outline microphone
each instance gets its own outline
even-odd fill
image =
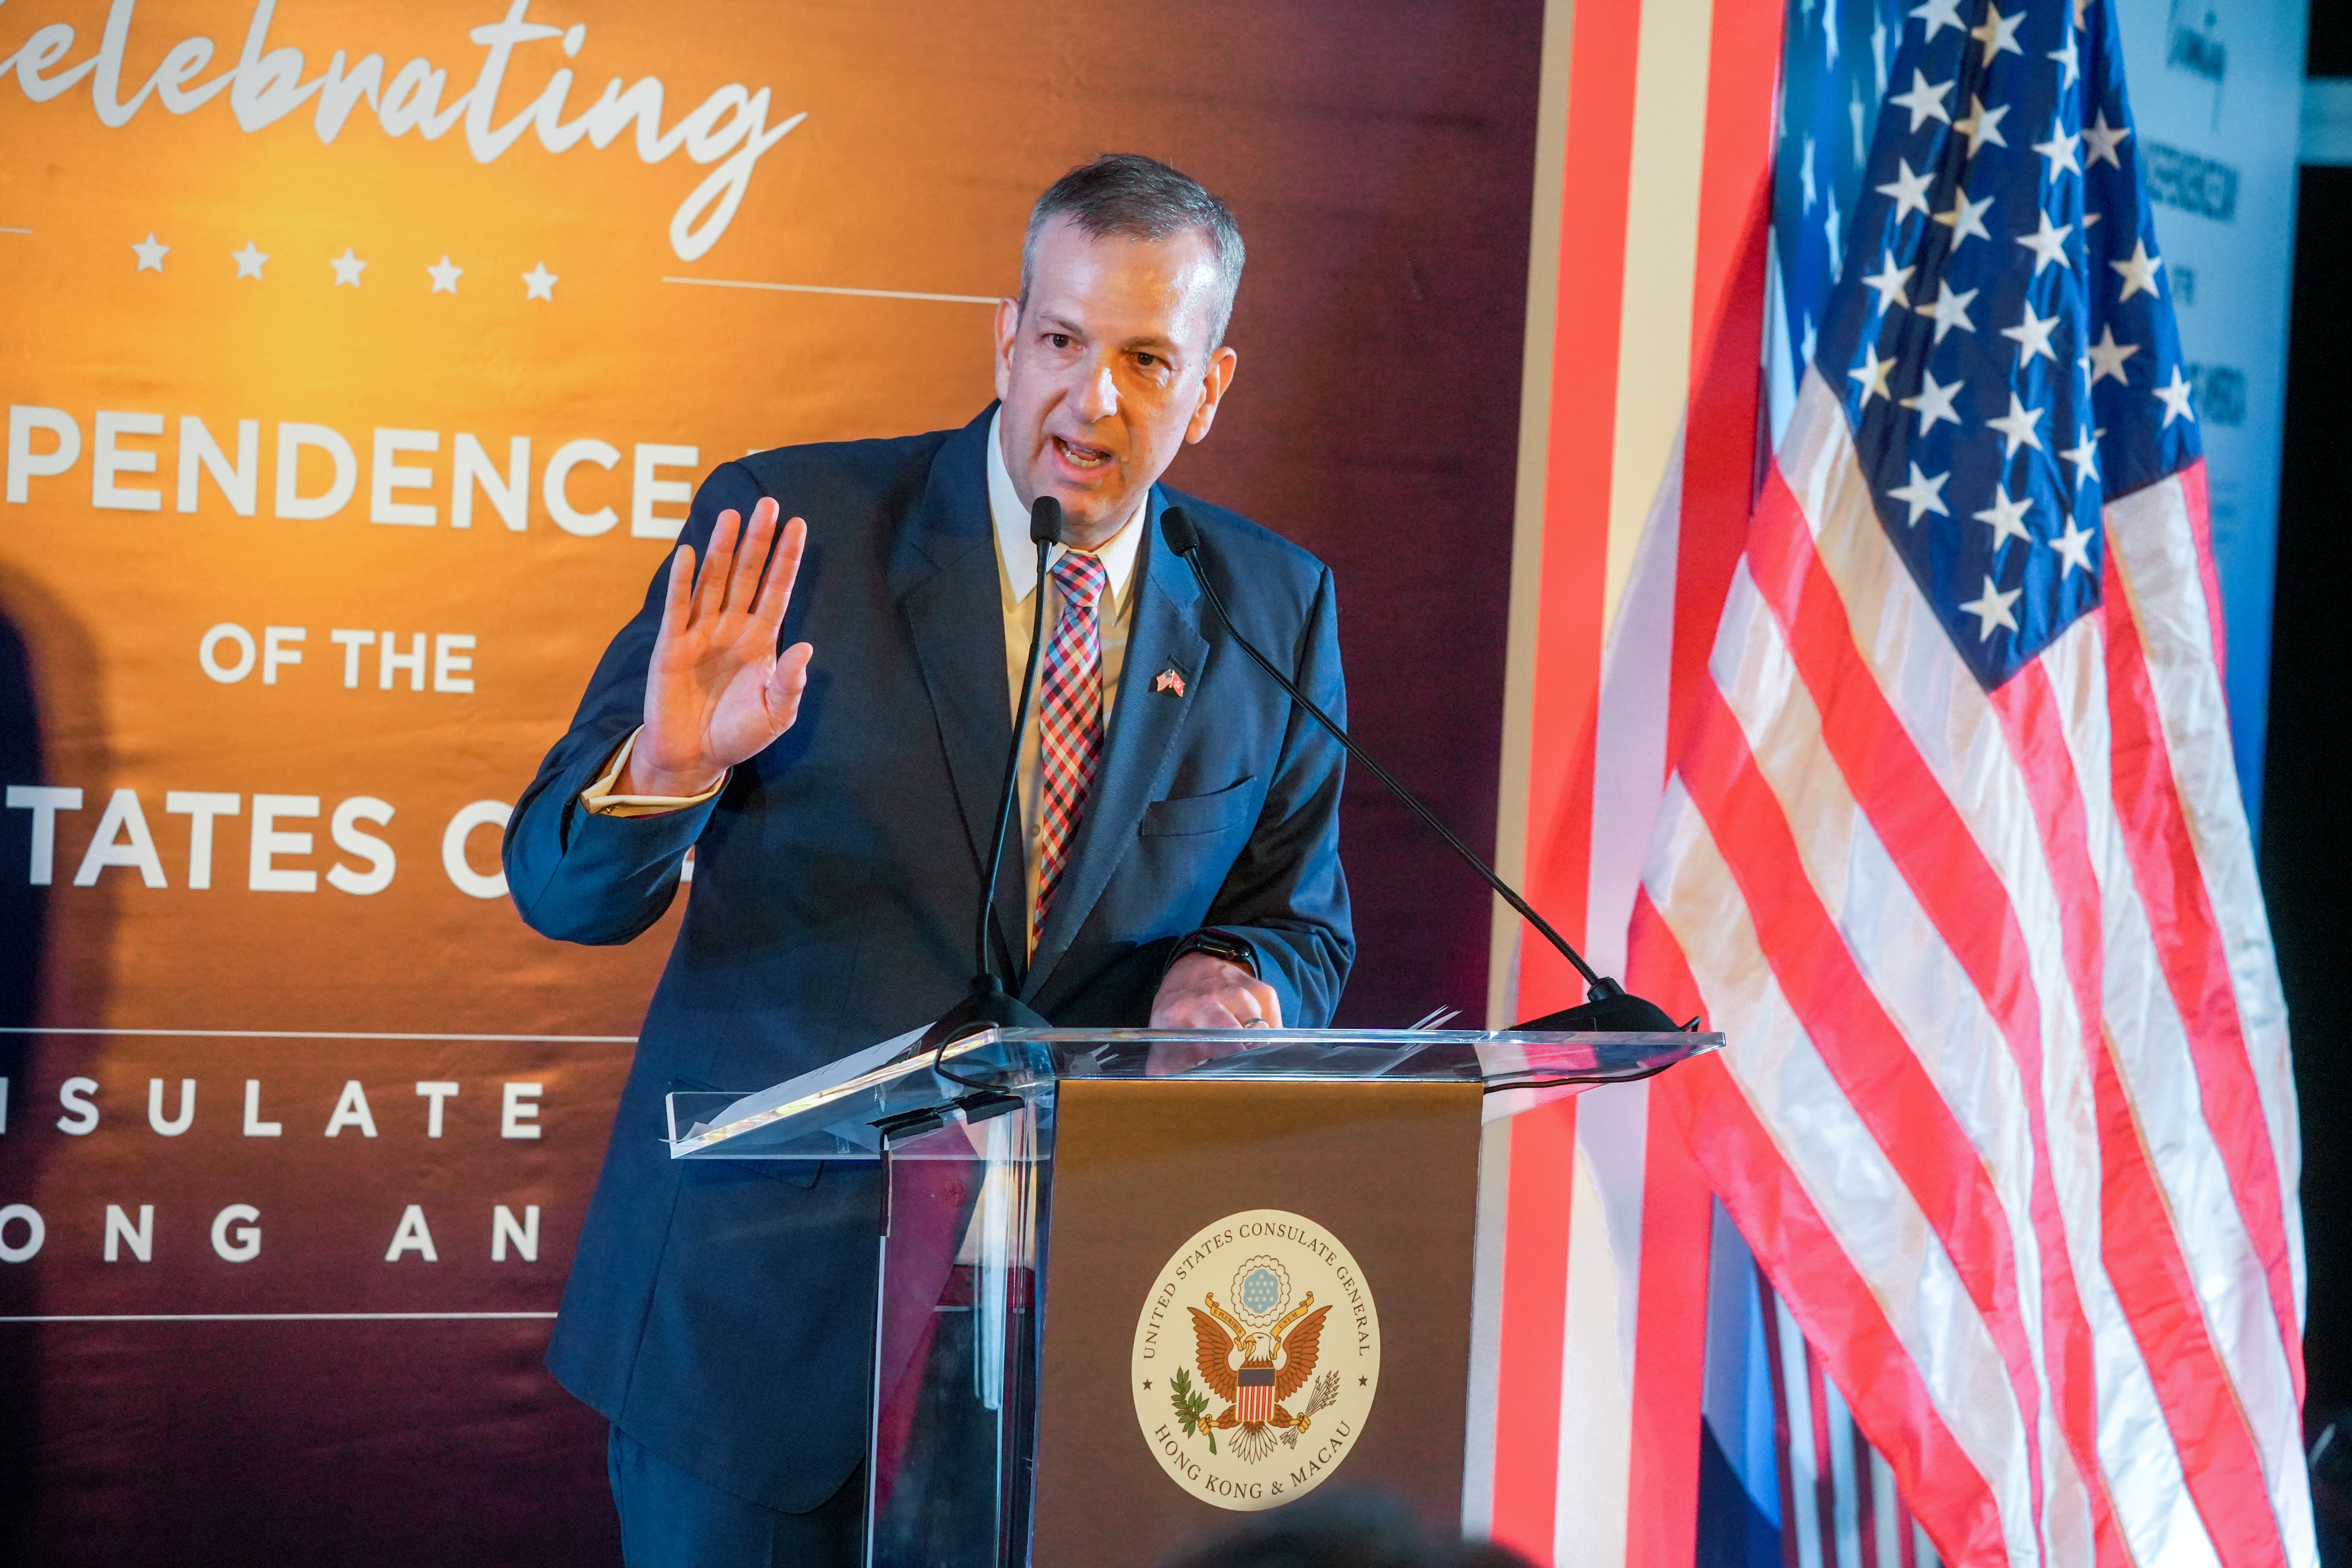
[[[990,939],[993,902],[1004,859],[1008,829],[1018,796],[1018,776],[1023,738],[1030,713],[1044,646],[1046,570],[1051,545],[1061,541],[1064,520],[1058,499],[1044,494],[1032,504],[1030,535],[1037,549],[1033,634],[1003,773],[976,915],[974,944],[974,975],[966,997],[944,1015],[926,1032],[918,1048],[939,1049],[955,1039],[992,1027],[1048,1027],[1048,1021],[1007,993],[995,972]]]
[[[1162,512],[1161,533],[1170,549],[1186,562],[1230,638],[1348,752],[1420,818],[1563,956],[1587,983],[1587,1002],[1517,1026],[1526,1030],[1678,1032],[1676,1024],[1655,1004],[1627,993],[1616,980],[1598,974],[1584,959],[1548,921],[1430,810],[1369,754],[1238,630],[1207,573],[1202,556],[1202,542],[1196,524],[1181,507],[1169,507]]]

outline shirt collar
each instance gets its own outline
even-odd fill
[[[1002,454],[1001,407],[992,419],[986,442],[990,503],[1004,583],[1014,604],[1025,603],[1035,587],[1036,560],[1029,527],[1029,511],[1020,499]],[[1108,593],[1114,606],[1125,604],[1142,532],[1137,523],[1148,511],[1148,491],[1126,523],[1095,552],[1108,573]],[[1048,556],[1049,565],[1066,551],[1058,543]]]

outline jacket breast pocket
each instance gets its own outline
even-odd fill
[[[1254,774],[1219,791],[1203,795],[1163,799],[1148,803],[1141,816],[1138,831],[1140,837],[1171,837],[1214,834],[1247,826],[1255,816],[1256,802]]]

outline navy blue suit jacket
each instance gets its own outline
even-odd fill
[[[785,1176],[756,1163],[671,1163],[661,1142],[664,1096],[676,1087],[751,1091],[932,1020],[960,998],[971,979],[972,916],[1011,730],[996,545],[986,490],[986,412],[963,429],[895,439],[780,448],[721,466],[701,485],[682,536],[702,559],[717,514],[770,495],[809,523],[808,549],[782,637],[816,650],[797,723],[697,808],[635,820],[587,814],[577,800],[642,718],[645,676],[663,600],[663,574],[604,656],[573,721],[514,810],[504,847],[509,886],[528,923],[555,939],[625,942],[654,924],[677,894],[682,856],[694,846],[697,868],[680,931],[647,1014],[548,1356],[562,1384],[656,1453],[736,1494],[799,1512],[830,1497],[864,1454],[878,1205],[876,1167],[839,1162]],[[1173,942],[1205,925],[1244,935],[1293,1025],[1326,1025],[1352,960],[1353,942],[1336,834],[1344,754],[1226,639],[1157,526],[1175,493],[1155,486],[1107,752],[1033,963],[1021,963],[1024,886],[1014,858],[994,905],[1000,970],[1027,1003],[1059,1026],[1143,1026]],[[1331,575],[1313,556],[1232,512],[1187,498],[1236,624],[1330,712],[1345,710]],[[1183,690],[1156,688],[1173,668]]]

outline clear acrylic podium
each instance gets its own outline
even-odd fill
[[[1721,1045],[1719,1035],[1294,1031],[987,1030],[934,1049],[897,1039],[753,1096],[673,1092],[668,1102],[673,1158],[882,1162],[866,1561],[879,1568],[1043,1568],[1114,1561],[1149,1563],[1247,1509],[1280,1506],[1333,1475],[1404,1493],[1434,1520],[1459,1510],[1481,1132],[1491,1122],[1585,1088],[1647,1077]]]

